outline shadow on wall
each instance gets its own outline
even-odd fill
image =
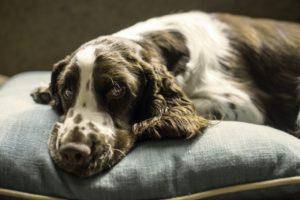
[[[286,0],[282,1],[266,0],[187,0],[153,0],[149,1],[133,0],[119,1],[121,0],[91,0],[87,1],[81,0],[46,0],[42,1],[34,0],[0,0],[0,53],[1,57],[0,74],[11,75],[24,71],[33,70],[51,70],[52,64],[77,48],[81,44],[98,36],[111,33],[131,25],[139,21],[152,17],[176,12],[194,10],[201,10],[211,12],[227,12],[252,16],[257,17],[263,17],[300,22],[300,0]]]

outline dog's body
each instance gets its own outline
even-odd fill
[[[102,36],[83,45],[71,55],[56,65],[52,75],[50,87],[51,98],[42,97],[44,88],[37,89],[33,96],[38,101],[52,104],[56,110],[66,116],[65,120],[55,126],[53,136],[50,142],[50,150],[55,161],[66,170],[84,176],[93,174],[112,165],[121,159],[139,137],[159,138],[164,137],[191,137],[210,124],[205,118],[214,119],[233,120],[270,125],[288,132],[298,134],[300,56],[300,26],[296,24],[266,20],[261,20],[222,14],[208,14],[200,12],[190,12],[154,18],[140,23],[109,36]]]

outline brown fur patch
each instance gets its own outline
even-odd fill
[[[131,149],[135,142],[136,138],[130,131],[126,130],[124,130],[118,129],[117,131],[114,150],[115,157],[115,161],[117,161],[125,156],[126,153]]]
[[[90,88],[90,80],[88,80],[86,84],[86,90],[89,90]]]
[[[141,87],[144,81],[141,68],[139,64],[140,57],[137,48],[141,48],[139,45],[131,41],[127,41],[126,39],[114,37],[107,37],[101,41],[108,45],[108,46],[103,49],[99,47],[96,52],[97,57],[93,74],[93,86],[97,92],[95,96],[99,106],[104,107],[113,115],[121,119],[128,124],[132,120],[135,109],[137,100],[141,91]],[[122,95],[115,98],[108,94],[117,87],[122,88]]]
[[[69,113],[69,117],[73,117],[74,113],[74,109],[70,109],[68,115]]]
[[[79,124],[83,119],[82,120],[82,115],[81,114],[77,114],[74,118],[73,120],[75,124]]]
[[[300,25],[288,22],[283,22],[266,19],[258,19],[239,16],[232,15],[228,14],[220,14],[215,16],[221,21],[229,25],[231,30],[229,34],[233,37],[246,44],[252,48],[259,52],[266,45],[270,49],[279,51],[285,51],[291,49],[296,48],[300,46]]]
[[[170,71],[175,75],[182,73],[186,70],[186,65],[189,60],[189,51],[186,45],[185,39],[183,35],[177,31],[173,30],[169,30],[165,31],[156,31],[148,33],[144,35],[145,38],[141,45],[148,51],[144,57],[145,58],[150,57],[156,54],[157,57],[160,57],[162,63],[166,65],[169,71]],[[145,59],[148,63],[150,60]],[[152,52],[155,50],[156,52]]]
[[[300,25],[291,23],[262,19],[256,19],[230,15],[220,15],[215,16],[220,20],[230,26],[230,30],[227,34],[234,49],[233,59],[231,59],[232,71],[233,74],[239,82],[243,83],[243,90],[247,91],[253,99],[267,115],[267,124],[286,131],[290,132],[295,129],[295,123],[299,109],[298,78],[300,75]]]
[[[82,142],[84,137],[84,136],[81,131],[79,127],[77,126],[76,125],[70,133],[69,134],[69,138],[70,136],[69,140],[72,142],[79,142],[77,141]]]
[[[52,108],[60,114],[62,114],[64,113],[64,109],[63,109],[61,97],[59,92],[60,90],[60,85],[59,78],[65,69],[70,59],[70,58],[68,55],[66,58],[54,64],[51,76],[50,89],[51,95],[53,96],[53,100],[54,100],[52,104]]]
[[[53,128],[52,130],[52,134],[57,134],[58,133],[60,128],[61,128],[59,124],[56,123]]]
[[[88,122],[87,125],[91,130],[95,132],[99,132],[99,130],[92,122]]]
[[[56,81],[55,86],[57,89],[55,96],[56,95],[60,104],[62,108],[63,112],[67,112],[69,108],[71,108],[75,103],[76,98],[79,91],[80,84],[79,77],[80,79],[80,74],[79,67],[75,64],[69,63],[64,69],[58,76]],[[64,94],[66,90],[70,90],[72,95],[67,98]]]

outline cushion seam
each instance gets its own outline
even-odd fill
[[[205,199],[211,197],[227,194],[231,193],[235,193],[254,190],[261,189],[290,185],[296,184],[300,184],[300,176],[292,176],[294,177],[281,178],[263,181],[247,183],[245,184],[241,184],[214,189],[192,194],[181,196],[179,197],[169,198],[169,200],[180,200],[199,199]]]
[[[62,198],[55,197],[49,196],[36,194],[32,193],[24,192],[16,190],[1,188],[0,189],[0,195],[11,197],[21,198],[25,199],[40,200],[65,200]]]

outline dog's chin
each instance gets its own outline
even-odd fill
[[[94,153],[94,155],[88,160],[83,164],[79,165],[76,165],[63,162],[63,159],[58,149],[59,147],[59,140],[60,136],[58,132],[59,131],[55,131],[56,126],[54,126],[54,130],[51,134],[49,138],[48,145],[50,155],[55,165],[56,165],[60,168],[65,171],[73,174],[80,177],[86,177],[91,176],[100,172],[105,171],[109,169],[113,166],[125,156],[124,154],[119,154],[118,152],[108,151],[104,154],[100,154]]]

